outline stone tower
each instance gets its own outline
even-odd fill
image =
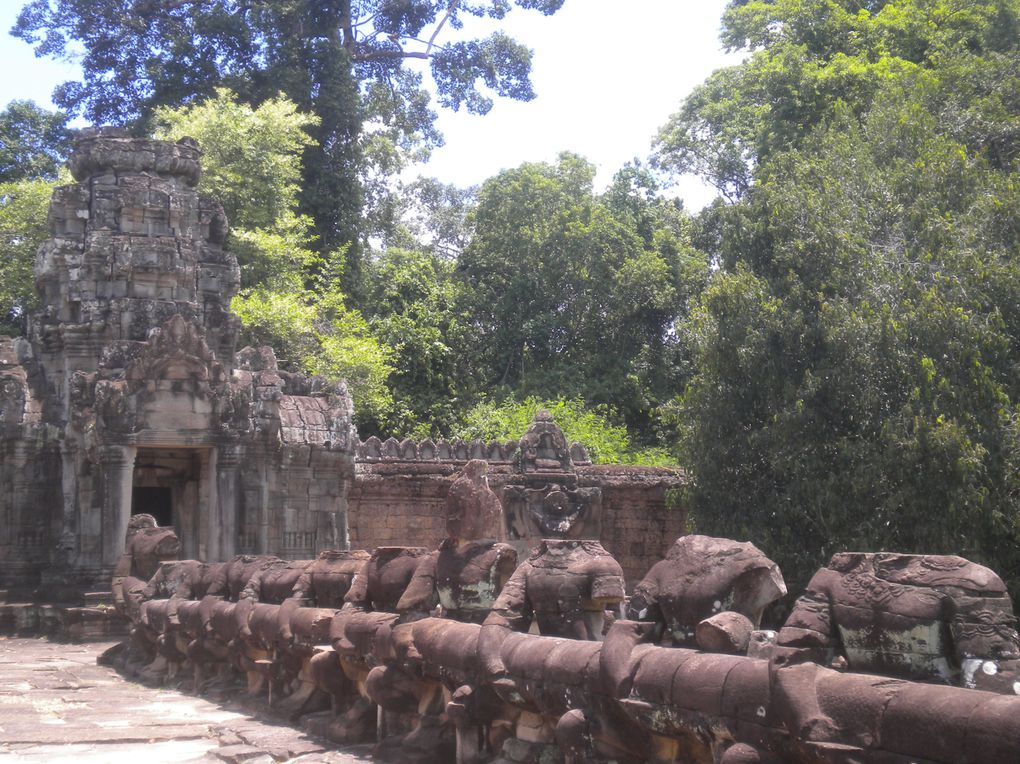
[[[104,583],[121,553],[128,517],[144,511],[177,528],[187,556],[216,561],[241,551],[270,552],[293,557],[347,544],[346,493],[354,471],[352,405],[345,386],[280,371],[271,348],[234,350],[240,321],[228,309],[240,281],[236,259],[222,248],[228,228],[221,206],[196,194],[201,154],[195,141],[169,142],[133,139],[121,131],[106,129],[82,133],[69,162],[76,184],[55,191],[49,213],[50,239],[40,247],[35,273],[43,307],[30,318],[28,337],[0,341],[0,588],[24,588],[44,584],[81,588]]]

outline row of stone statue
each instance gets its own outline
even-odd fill
[[[991,570],[958,557],[871,553],[841,553],[816,575],[779,632],[757,630],[763,610],[787,593],[779,568],[752,544],[694,535],[681,537],[627,598],[620,566],[597,540],[547,539],[519,565],[515,548],[496,540],[501,504],[485,480],[486,462],[469,462],[447,495],[447,537],[435,552],[415,547],[382,547],[369,552],[325,551],[316,560],[288,561],[266,556],[239,556],[227,562],[176,561],[177,538],[146,515],[133,516],[124,558],[114,580],[115,601],[132,623],[132,638],[108,657],[145,680],[194,681],[196,689],[227,689],[247,679],[247,691],[321,736],[343,743],[376,739],[378,756],[404,761],[820,762],[983,762],[1020,760],[1020,647],[1010,599],[1001,580]]]

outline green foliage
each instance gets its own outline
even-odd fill
[[[613,423],[619,419],[611,408],[604,406],[588,407],[583,400],[558,398],[550,400],[529,397],[520,401],[510,398],[500,403],[482,401],[468,411],[463,426],[454,432],[453,437],[466,440],[479,439],[487,442],[521,438],[537,413],[543,410],[549,411],[569,442],[579,442],[586,446],[593,462],[635,464],[650,466],[676,466],[663,450],[651,448],[639,450],[633,448],[626,427]]]
[[[20,180],[20,181],[0,183],[0,333],[19,335],[25,332],[25,319],[29,311],[36,307],[37,299],[34,283],[34,265],[38,248],[49,236],[47,221],[50,198],[57,182],[43,180]]]
[[[593,194],[594,166],[576,155],[562,154],[557,164],[528,164],[499,174],[482,185],[467,221],[474,235],[459,260],[458,273],[463,280],[462,303],[484,340],[478,351],[486,388],[542,397],[575,396],[594,403],[617,406],[631,425],[639,423],[662,396],[674,372],[669,327],[707,276],[707,262],[690,247],[685,217],[679,209],[647,200],[646,193],[623,178],[605,199]]]
[[[737,203],[709,209],[698,224],[720,267],[681,334],[695,372],[671,411],[679,436],[681,461],[694,477],[687,496],[700,531],[754,540],[776,558],[795,589],[834,551],[853,548],[961,554],[994,567],[1016,590],[1020,582],[1020,442],[1017,437],[1020,402],[1016,362],[1020,341],[1020,188],[1017,184],[1020,54],[1017,2],[965,4],[917,0],[868,4],[787,0],[730,4],[723,39],[758,48],[745,64],[718,74],[686,103],[660,136],[660,161],[672,168],[706,171]],[[739,140],[725,135],[727,113],[743,121]],[[738,156],[740,162],[697,165],[698,157]]]
[[[346,379],[353,398],[359,423],[364,417],[370,421],[385,417],[394,402],[385,382],[392,371],[389,351],[374,339],[360,313],[346,307],[338,296],[307,293],[284,293],[253,289],[232,299],[231,309],[242,319],[241,344],[254,346],[269,345],[273,347],[282,368],[323,376],[333,380]]]
[[[457,303],[458,285],[454,278],[452,263],[425,252],[390,248],[373,260],[368,272],[367,313],[371,329],[383,344],[392,349],[394,372],[389,381],[396,403],[385,421],[379,421],[369,434],[398,433],[405,436],[436,437],[452,428],[477,395],[478,385],[472,361],[478,339],[466,316],[459,312]]]
[[[46,111],[31,101],[17,100],[10,102],[0,114],[0,183],[38,179],[54,180],[69,149],[70,133],[67,127],[67,116],[59,112]]]
[[[157,126],[154,137],[175,141],[187,136],[198,139],[201,148],[203,174],[198,188],[204,194],[214,194],[223,206],[232,225],[244,229],[272,229],[297,207],[302,150],[315,143],[307,131],[319,123],[318,117],[298,111],[295,103],[282,95],[265,101],[257,109],[240,102],[235,93],[219,87],[211,98],[177,108],[159,107],[154,114]]]
[[[899,0],[864,4],[842,0],[754,0],[730,3],[723,19],[722,40],[732,48],[748,48],[751,52],[745,63],[715,72],[682,105],[661,130],[656,143],[656,162],[668,171],[697,173],[712,183],[731,201],[741,198],[752,186],[755,166],[775,152],[798,147],[816,126],[828,120],[836,103],[845,104],[855,116],[865,114],[876,95],[889,83],[943,66],[960,55],[987,59],[1012,51],[1020,34],[1020,5],[1014,0],[964,4],[945,0]]]
[[[301,212],[312,219],[318,252],[347,250],[345,286],[349,294],[361,294],[361,249],[391,202],[378,179],[411,156],[421,156],[442,141],[421,75],[406,65],[409,60],[428,60],[442,105],[483,114],[492,106],[491,94],[523,100],[531,99],[531,51],[497,30],[486,38],[470,39],[460,33],[469,17],[501,19],[516,8],[552,15],[564,0],[495,0],[467,3],[432,0],[428,2],[281,0],[148,0],[127,5],[121,0],[27,0],[11,33],[35,46],[38,55],[76,58],[82,66],[83,82],[66,82],[53,93],[55,102],[74,116],[84,116],[97,124],[146,124],[159,106],[173,108],[215,95],[216,88],[225,87],[237,93],[242,102],[257,106],[283,92],[302,110],[319,118],[303,157]],[[363,218],[363,205],[373,205]]]

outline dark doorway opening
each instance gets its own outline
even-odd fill
[[[173,526],[173,512],[172,487],[136,487],[132,491],[132,514],[149,514],[153,516],[159,526]]]

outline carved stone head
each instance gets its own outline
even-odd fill
[[[468,462],[463,469],[462,473],[451,486],[446,498],[446,526],[448,538],[454,541],[496,538],[502,511],[498,496],[489,488],[486,475],[489,466],[484,460],[475,459]]]

